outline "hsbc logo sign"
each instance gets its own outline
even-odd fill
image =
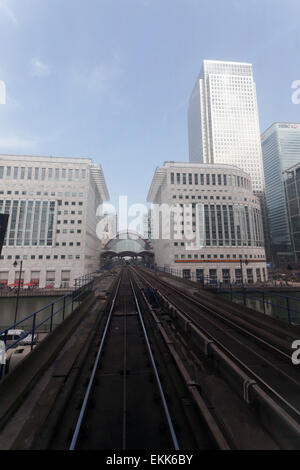
[[[296,129],[300,126],[297,124],[278,124],[278,128],[292,129]]]

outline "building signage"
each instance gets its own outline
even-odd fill
[[[286,128],[290,129],[290,128],[294,129],[298,128],[298,124],[278,124],[278,127],[281,128]]]

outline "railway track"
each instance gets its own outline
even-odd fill
[[[231,381],[233,373],[245,401],[255,403],[254,397],[258,392],[260,405],[269,406],[273,411],[271,416],[283,420],[286,430],[282,439],[285,446],[290,447],[288,435],[292,436],[292,444],[299,448],[300,444],[300,377],[299,370],[292,364],[290,356],[279,346],[268,341],[253,329],[253,325],[248,329],[230,320],[226,314],[206,301],[188,296],[174,286],[158,277],[143,270],[135,270],[136,276],[155,292],[162,302],[174,314],[174,319],[179,318],[185,332],[194,335],[203,341],[203,351],[206,356],[215,355],[219,357],[219,365],[223,360],[227,370],[231,370],[227,377]],[[280,436],[276,435],[276,438],[282,440]]]
[[[115,449],[123,450],[134,449],[158,449],[162,450],[230,448],[205,404],[200,411],[196,403],[190,403],[191,393],[178,370],[178,364],[172,364],[170,352],[167,347],[168,338],[157,334],[156,326],[147,313],[147,309],[134,279],[128,269],[123,269],[114,294],[95,359],[82,401],[69,448],[70,450]]]

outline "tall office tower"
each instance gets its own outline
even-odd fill
[[[43,288],[47,285],[72,287],[75,278],[98,269],[100,262],[101,245],[96,232],[98,220],[96,214],[99,205],[109,197],[102,169],[89,158],[68,158],[0,155],[0,213],[9,214],[8,226],[0,263],[0,283],[4,285],[15,283],[19,278],[20,261],[23,260],[23,271],[20,276],[24,284],[34,284]],[[19,266],[13,266],[16,260]]]
[[[284,179],[285,193],[287,205],[287,210],[289,221],[289,225],[292,244],[293,253],[295,261],[300,262],[300,161],[299,163],[284,171]]]
[[[260,136],[256,90],[256,86],[253,78],[252,65],[248,63],[229,62],[204,60],[202,70],[197,80],[190,98],[188,114],[189,154],[189,162],[232,164],[247,172],[251,177],[254,193],[259,196],[264,195],[264,177]]]
[[[263,161],[264,167],[266,190],[266,197],[270,236],[271,249],[275,262],[281,263],[285,263],[294,259],[287,207],[286,196],[284,188],[284,171],[297,164],[300,163],[300,123],[273,123],[264,133],[261,138],[262,142]]]

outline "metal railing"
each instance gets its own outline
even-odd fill
[[[245,306],[248,306],[265,314],[279,318],[287,322],[292,325],[299,326],[300,324],[300,298],[289,296],[267,290],[258,290],[252,289],[251,292],[247,292],[244,285],[240,291],[233,288],[232,284],[225,286],[219,284],[216,288],[216,293],[223,295],[227,295],[232,302],[241,303]]]
[[[5,355],[10,349],[14,349],[19,345],[24,344],[25,337],[30,339],[25,343],[30,347],[30,351],[32,351],[36,342],[36,333],[42,326],[46,327],[47,323],[49,334],[53,331],[58,324],[62,323],[65,319],[67,314],[69,315],[73,313],[75,303],[82,301],[87,294],[92,291],[94,282],[94,273],[90,274],[84,275],[74,280],[75,290],[65,295],[60,297],[51,303],[43,307],[8,327],[2,331],[0,331],[0,339],[5,345]],[[22,330],[22,326],[28,324],[28,322],[32,322],[31,329],[22,335],[15,341],[13,338],[11,344],[7,345],[7,341],[8,336],[12,336],[9,332],[13,330]],[[5,369],[5,365],[0,363],[0,379],[1,381]],[[61,320],[56,326],[54,323],[54,318],[57,317],[60,312],[61,314]],[[47,310],[51,312],[47,316]],[[46,319],[44,317],[46,312]]]
[[[292,325],[300,326],[300,298],[285,295],[271,291],[262,283],[258,283],[260,289],[258,290],[256,285],[252,282],[246,283],[242,280],[232,283],[230,279],[224,279],[222,283],[214,276],[203,276],[192,273],[184,274],[184,270],[164,267],[156,267],[154,270],[167,273],[177,277],[199,283],[203,289],[207,288],[212,289],[218,294],[227,295],[232,302],[241,303],[262,313],[279,318]],[[246,291],[247,287],[251,287],[251,291]]]

